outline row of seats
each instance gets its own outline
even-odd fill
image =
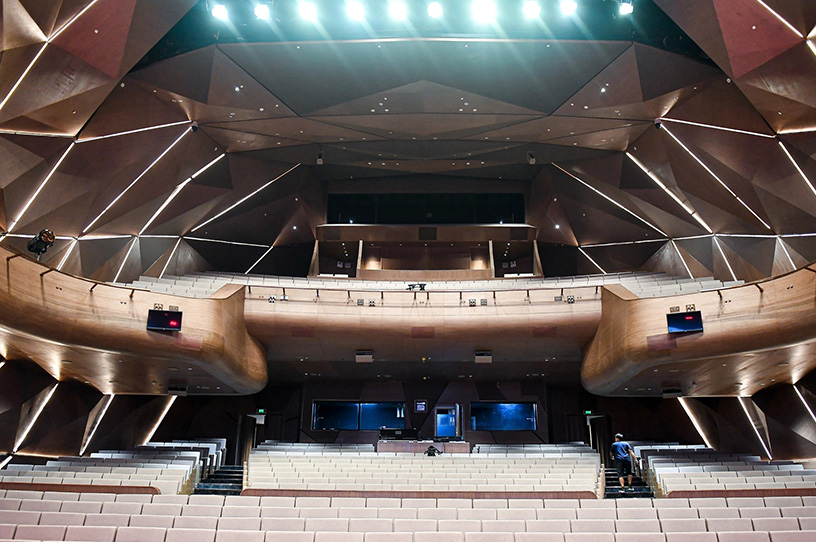
[[[621,284],[640,297],[651,297],[673,295],[684,293],[715,290],[743,284],[743,281],[723,282],[712,277],[690,278],[670,277],[663,273],[614,273],[610,274],[544,278],[538,277],[495,279],[476,281],[436,281],[426,284],[425,291],[483,291],[534,288],[567,288],[599,286],[610,284]],[[191,297],[208,297],[226,284],[235,284],[313,289],[321,288],[365,291],[402,291],[407,288],[403,281],[367,281],[352,279],[323,277],[313,278],[288,277],[223,273],[207,273],[182,276],[167,275],[161,278],[142,276],[131,284],[120,284],[124,286]]]
[[[645,542],[707,541],[712,542],[810,542],[816,534],[816,497],[790,497],[695,499],[546,500],[534,499],[378,499],[311,497],[225,497],[210,495],[123,495],[79,493],[0,491],[0,540],[64,540],[114,542],[163,542],[312,541],[336,542],[349,541],[435,541],[484,542],[548,541],[577,542],[630,540]]]
[[[88,457],[67,457],[47,461],[45,465],[9,464],[0,473],[0,481],[18,483],[123,486],[136,487],[152,487],[169,494],[190,493],[195,485],[206,473],[214,471],[222,462],[226,444],[225,439],[209,439],[212,441],[179,441],[171,443],[150,443],[132,450],[105,450],[92,454]]]
[[[255,449],[250,453],[247,463],[245,487],[260,489],[282,489],[435,491],[597,491],[600,461],[598,456],[530,457],[503,457],[490,454],[470,455],[448,454],[432,458],[414,454],[361,456],[357,455],[274,455],[272,451]]]
[[[664,447],[657,448],[639,447],[642,462],[646,466],[647,478],[658,494],[667,494],[675,490],[690,491],[764,489],[816,489],[816,469],[805,469],[803,464],[790,461],[763,461],[757,456],[719,453],[713,450]]]

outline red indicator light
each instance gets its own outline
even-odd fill
[[[170,326],[173,327],[178,327],[179,325],[178,321],[172,320],[169,323]]]
[[[685,320],[691,320],[694,318],[691,316],[685,316]],[[171,324],[174,324],[172,321]]]

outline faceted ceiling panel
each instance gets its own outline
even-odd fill
[[[225,269],[245,271],[272,248],[312,244],[315,227],[323,223],[328,190],[365,180],[363,192],[409,191],[432,179],[437,192],[481,191],[525,193],[528,222],[537,228],[539,241],[582,247],[608,270],[643,268],[729,279],[731,271],[746,280],[779,273],[813,259],[811,236],[816,230],[816,41],[807,39],[816,25],[816,7],[806,0],[654,0],[705,53],[709,61],[638,42],[594,39],[428,38],[180,43],[159,61],[141,60],[197,2],[193,0],[11,0],[4,2],[0,90],[0,216],[8,234],[1,242],[23,248],[25,239],[47,226],[61,237],[46,261],[67,271],[109,281],[183,270]],[[588,258],[578,267],[597,273]]]

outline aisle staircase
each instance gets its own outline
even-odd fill
[[[654,494],[651,487],[644,482],[640,476],[634,474],[633,479],[632,487],[627,486],[625,490],[620,487],[618,476],[615,467],[608,467],[604,469],[605,471],[605,491],[604,498],[618,499],[619,498],[653,498]]]
[[[195,487],[194,494],[205,495],[240,495],[243,488],[243,466],[225,466],[221,467],[213,474],[200,481]]]

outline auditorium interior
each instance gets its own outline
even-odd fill
[[[618,541],[797,542],[816,538],[816,5],[812,0],[4,0],[0,5],[0,440],[0,539],[120,542],[614,542]],[[633,447],[635,481],[621,486],[609,450],[617,432]]]

